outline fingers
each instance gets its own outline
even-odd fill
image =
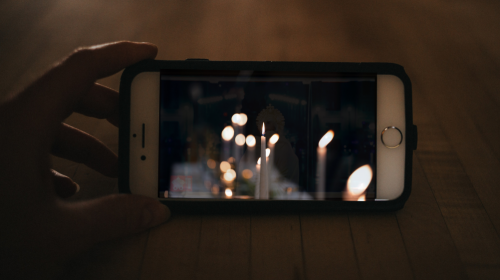
[[[62,198],[66,198],[71,196],[78,192],[80,190],[80,186],[71,179],[68,177],[54,170],[51,170],[52,174],[53,182],[56,194],[60,197]]]
[[[109,148],[96,138],[78,129],[63,123],[58,130],[51,150],[53,155],[84,164],[106,176],[113,177],[117,177],[118,173],[118,158]]]
[[[49,71],[27,89],[19,96],[18,100],[32,116],[28,121],[36,127],[51,128],[47,126],[59,123],[78,107],[79,102],[83,99],[85,94],[92,88],[95,80],[108,76],[117,72],[126,67],[145,59],[153,59],[157,53],[157,47],[148,43],[136,43],[123,41],[102,45],[79,49],[74,52],[68,57]]]
[[[76,239],[83,247],[92,245],[102,241],[109,240],[134,234],[163,223],[170,217],[170,210],[155,199],[135,195],[117,194],[88,201],[66,204],[71,215],[68,222],[75,226],[69,227],[77,231],[74,234]]]
[[[76,107],[75,111],[84,115],[101,119],[107,119],[111,123],[117,127],[119,122],[119,112],[118,108],[119,102],[119,94],[114,90],[99,84],[95,83],[90,89],[88,93],[81,99],[80,103]]]

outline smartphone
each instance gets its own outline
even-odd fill
[[[145,61],[128,68],[122,74],[120,90],[120,143],[119,150],[120,168],[119,187],[121,191],[156,198],[178,211],[248,211],[367,210],[389,210],[402,208],[410,193],[412,152],[416,148],[417,138],[416,128],[412,120],[411,82],[400,65],[385,63],[256,62],[236,62],[190,59],[183,61]]]

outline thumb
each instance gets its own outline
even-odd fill
[[[75,203],[67,205],[75,211],[69,211],[76,215],[71,222],[76,230],[75,235],[79,236],[78,240],[82,241],[82,247],[87,247],[99,242],[135,234],[165,222],[170,216],[170,209],[155,199],[137,195],[117,194],[96,199]]]

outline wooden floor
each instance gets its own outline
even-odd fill
[[[413,191],[404,209],[392,213],[353,214],[241,216],[175,215],[168,223],[139,235],[103,244],[84,254],[68,267],[67,277],[81,279],[295,279],[500,279],[500,2],[496,1],[393,0],[375,1],[307,1],[285,0],[272,1],[234,0],[188,1],[71,1],[55,0],[35,1],[1,0],[0,5],[0,97],[20,89],[59,59],[78,46],[124,39],[153,42],[159,46],[158,59],[208,58],[214,60],[351,61],[395,62],[404,66],[413,83],[414,122],[419,128],[419,145],[413,161]],[[70,176],[83,187],[76,200],[117,192],[117,181],[100,175],[84,166],[55,158],[52,163],[56,169]],[[66,121],[102,139],[116,152],[118,147],[118,130],[105,122],[74,114]],[[118,90],[119,74],[100,81]]]

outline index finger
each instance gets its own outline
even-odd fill
[[[19,98],[30,113],[32,120],[40,127],[44,129],[55,129],[63,119],[67,117],[76,107],[97,79],[111,75],[121,70],[126,67],[146,59],[153,59],[157,53],[157,47],[149,43],[139,43],[124,41],[77,49],[69,56],[50,70],[28,88]]]

